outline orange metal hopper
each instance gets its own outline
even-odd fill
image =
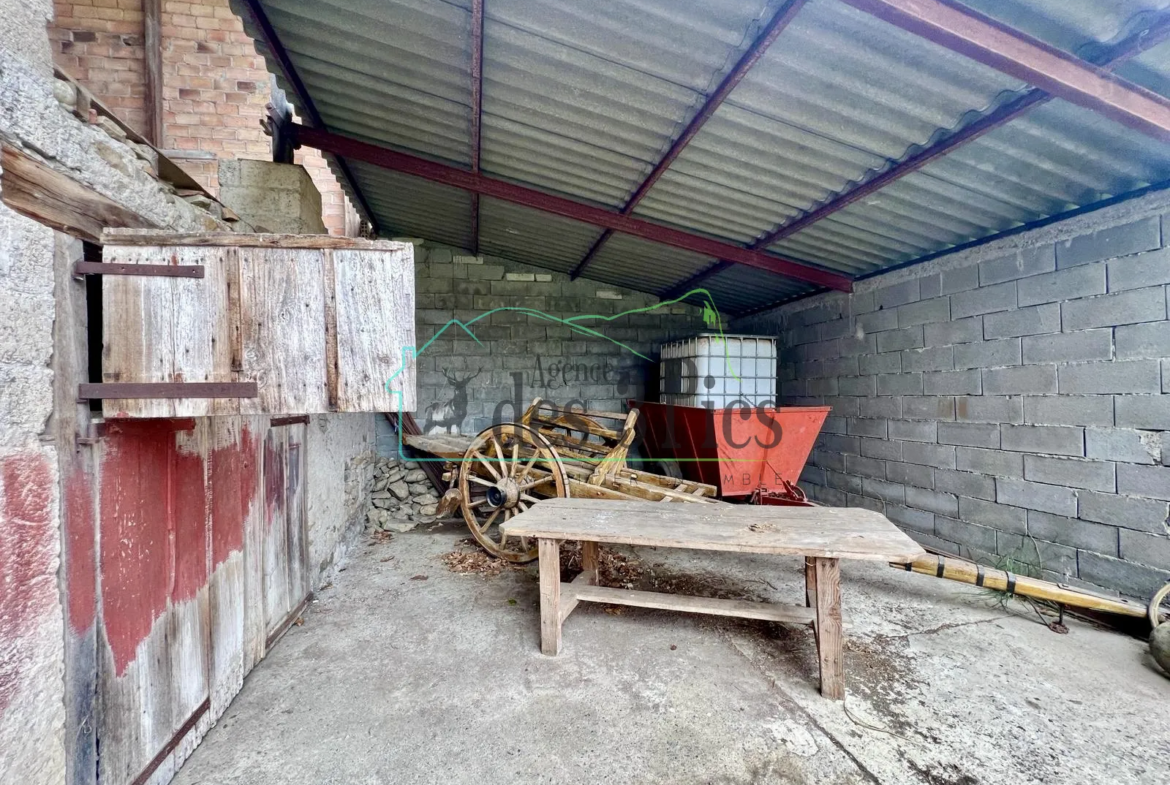
[[[733,407],[717,409],[638,401],[644,428],[644,444],[650,458],[675,459],[686,479],[716,485],[721,497],[749,496],[758,489],[763,493],[786,491],[786,483],[796,484],[831,407]]]

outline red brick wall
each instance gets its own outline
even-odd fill
[[[264,63],[226,0],[164,1],[161,18],[165,149],[177,151],[172,157],[213,194],[218,190],[215,159],[182,156],[182,152],[212,154],[218,158],[270,159],[270,144],[260,125],[270,93],[270,78]],[[56,63],[84,84],[132,126],[142,131],[145,119],[143,100],[145,90],[142,0],[55,0],[56,19],[50,33],[54,41]],[[325,226],[334,235],[356,230],[356,216],[323,158],[311,150],[298,150],[295,159],[307,169],[321,193]]]
[[[126,122],[141,133],[145,127],[144,99],[145,89],[145,73],[143,57],[143,20],[141,0],[78,0],[64,3],[59,0],[55,5],[55,23],[50,29],[56,64],[83,83]]]

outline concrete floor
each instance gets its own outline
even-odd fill
[[[539,654],[536,569],[493,576],[452,574],[440,559],[466,536],[460,526],[444,524],[362,547],[332,587],[322,590],[308,615],[248,678],[243,690],[174,780],[177,785],[460,783],[924,783],[935,785],[1034,783],[1164,783],[1170,779],[1170,681],[1158,673],[1142,642],[1074,621],[1067,636],[1048,631],[1019,603],[1005,610],[978,589],[875,565],[843,563],[848,697],[844,704],[819,697],[812,632],[765,623],[583,604],[565,624],[563,654],[553,659]],[[796,559],[638,549],[635,553],[659,581],[685,573],[697,584],[732,595],[795,602],[802,596],[802,572]]]

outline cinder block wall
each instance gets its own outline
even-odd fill
[[[832,505],[865,507],[881,511],[925,544],[992,563],[1008,557],[1031,564],[1048,578],[1103,587],[1146,598],[1170,576],[1170,539],[1167,527],[1170,486],[1170,339],[1166,285],[1170,279],[1170,198],[1157,194],[859,283],[851,296],[833,292],[734,323],[735,331],[777,333],[783,340],[781,395],[784,403],[834,407],[801,482],[814,499]]]
[[[473,434],[490,425],[498,407],[502,421],[514,420],[536,396],[564,405],[621,412],[626,399],[643,397],[662,342],[692,335],[704,329],[699,307],[675,304],[655,308],[658,298],[590,280],[570,281],[567,275],[493,257],[477,257],[456,249],[424,246],[416,247],[416,339],[421,352],[418,358],[418,424],[425,425],[428,405],[454,402],[456,391],[452,381],[474,376],[464,387],[468,398],[459,432]],[[380,417],[378,447],[382,455],[397,451],[397,439]],[[594,315],[578,322],[606,336],[586,336],[555,320]],[[495,312],[469,326],[477,340],[456,325],[448,326],[453,318],[467,323],[491,311]],[[533,309],[548,314],[553,320],[508,310],[515,308]],[[427,345],[445,327],[443,334]]]

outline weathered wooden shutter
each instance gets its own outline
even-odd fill
[[[93,397],[102,397],[106,417],[170,417],[341,412],[411,411],[415,408],[413,246],[406,243],[312,236],[224,234],[182,235],[133,230],[106,233],[104,263],[128,267],[103,276],[103,385],[86,386]],[[135,269],[151,265],[201,268],[201,275],[135,275]],[[242,385],[255,383],[255,393],[241,397]],[[150,385],[126,390],[111,385]],[[115,393],[137,397],[112,398]]]

